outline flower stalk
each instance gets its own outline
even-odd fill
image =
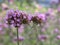
[[[19,38],[18,27],[17,30],[17,45],[19,45]]]

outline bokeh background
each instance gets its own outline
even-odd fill
[[[38,14],[39,13],[45,14],[49,14],[47,17],[47,19],[45,23],[44,22],[43,26],[41,26],[34,24],[31,22],[30,25],[21,25],[21,27],[19,29],[19,41],[20,45],[60,45],[60,0],[0,0],[0,45],[17,45],[17,41],[16,34],[17,36],[16,30],[17,29],[12,26],[10,27],[4,22],[6,14],[7,14],[7,11],[11,9],[24,11],[25,12],[28,14],[30,14],[34,16]]]

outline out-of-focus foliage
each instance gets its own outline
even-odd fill
[[[46,7],[46,5],[42,6],[42,5],[36,2],[39,0],[13,0],[12,2],[8,2],[8,0],[3,0],[5,1],[1,0],[0,1],[1,1],[0,5],[5,4],[6,4],[9,8],[7,9],[12,9],[17,10],[17,9],[21,11],[23,11],[28,14],[29,14],[29,18],[30,20],[30,16],[34,16],[32,17],[37,16],[40,18],[42,17],[40,17],[39,16],[41,13],[42,15],[43,20],[44,19],[44,15],[46,15],[46,19],[48,19],[44,21],[46,22],[42,23],[42,25],[40,25],[32,22],[35,21],[37,22],[38,19],[39,21],[38,17],[36,21],[35,18],[33,19],[34,20],[30,22],[32,23],[26,24],[22,24],[19,29],[19,41],[20,45],[60,45],[60,15],[59,17],[60,13],[60,9],[59,4],[60,6],[59,2],[57,5],[55,4],[48,5],[52,7]],[[16,28],[11,25],[11,27],[6,24],[5,22],[5,20],[6,22],[5,17],[7,14],[6,14],[8,10],[4,10],[3,8],[4,8],[5,5],[2,7],[1,5],[0,8],[0,45],[17,45],[17,40],[16,35],[17,37],[17,32]],[[26,18],[25,15],[24,18]],[[58,9],[56,8],[59,7]],[[17,13],[19,14],[18,11]],[[9,19],[11,18],[10,16]]]

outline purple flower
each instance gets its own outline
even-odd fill
[[[58,12],[60,12],[60,7],[57,8]]]
[[[38,24],[39,22],[39,20],[37,16],[33,16],[31,20],[34,21],[32,22]],[[41,22],[40,21],[40,23],[41,23]]]
[[[17,23],[18,28],[19,26],[21,25]]]
[[[31,22],[32,17],[33,16],[29,14],[28,16],[28,20],[30,20]]]
[[[28,24],[29,22],[27,14],[23,12],[20,17],[22,18],[20,18],[22,22],[22,24]]]
[[[48,13],[50,14],[48,15],[53,15],[54,14],[54,10],[51,8],[49,8],[47,12]]]
[[[38,35],[38,39],[41,41],[43,41],[47,39],[49,37],[46,35]]]
[[[54,33],[59,33],[59,30],[56,28],[54,31]]]
[[[8,10],[6,16],[8,18],[12,18],[12,17],[14,14],[14,10],[10,9],[12,10]]]
[[[38,18],[42,19],[44,22],[46,19],[45,14],[38,14],[38,16],[37,14]]]
[[[21,27],[19,26],[23,23],[19,20],[21,20],[20,17],[20,13],[22,13],[18,10],[9,10],[6,16],[6,23],[10,25],[14,25],[16,27]]]
[[[12,24],[15,22],[12,20],[11,23]]]
[[[8,26],[5,22],[3,25],[3,27],[8,28]]]
[[[60,40],[60,35],[58,35],[57,34],[56,39]]]
[[[2,27],[0,27],[0,32],[2,29]]]
[[[47,12],[45,13],[46,17],[47,17],[51,14]]]

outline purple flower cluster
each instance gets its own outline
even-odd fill
[[[37,16],[32,17],[32,21],[35,23],[40,24],[46,20],[46,16],[43,14],[39,14],[41,13],[37,14]]]
[[[42,41],[46,40],[48,37],[47,35],[38,35],[38,39]]]
[[[28,23],[28,19],[27,14],[21,11],[17,10],[9,10],[7,13],[6,19],[6,23],[10,25],[12,25],[16,27],[21,27],[19,26],[23,23],[24,24]]]
[[[33,22],[41,24],[44,20],[45,22],[45,15],[43,14],[38,14],[37,16],[33,16],[29,14],[26,14],[25,12],[17,10],[10,10],[7,12],[6,19],[6,23],[10,25],[13,25],[15,27],[20,27],[21,24],[27,24],[31,21],[33,21]]]
[[[7,21],[5,22],[11,25],[14,25],[15,27],[19,27],[21,23],[20,20],[20,14],[18,13],[21,13],[17,10],[15,11],[13,10],[9,10],[7,14],[6,19]]]

